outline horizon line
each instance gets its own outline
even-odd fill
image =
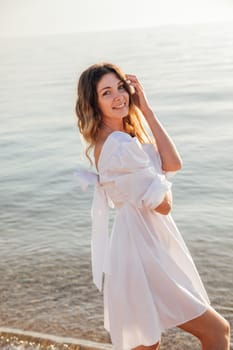
[[[222,19],[218,20],[214,19],[216,20],[206,21],[200,21],[185,23],[161,23],[153,25],[133,27],[110,28],[92,29],[87,29],[85,30],[83,29],[75,31],[56,32],[40,33],[26,34],[12,35],[14,34],[6,35],[1,35],[0,33],[0,39],[14,39],[42,37],[53,36],[70,35],[85,34],[113,32],[115,33],[117,32],[121,32],[139,30],[145,30],[167,27],[173,27],[192,26],[205,25],[224,24],[228,24],[233,25],[233,22],[230,20],[226,20]]]

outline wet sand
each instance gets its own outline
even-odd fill
[[[111,343],[103,343],[91,341],[87,339],[82,339],[66,337],[62,337],[36,332],[24,331],[16,329],[5,328],[1,327],[0,330],[0,346],[2,350],[8,350],[12,349],[17,350],[78,350],[111,350],[112,348]],[[177,330],[169,330],[162,338],[161,350],[169,349],[178,350],[185,350],[190,349],[197,350],[201,348],[199,342],[188,334],[183,334]]]
[[[0,268],[1,281],[0,288],[1,301],[0,306],[0,326],[9,328],[54,335],[58,337],[68,337],[76,339],[86,340],[110,345],[110,338],[103,324],[103,296],[96,289],[92,281],[90,261],[85,255],[65,255],[49,256],[37,254],[34,260],[29,256],[21,258],[8,257],[7,261],[3,258]],[[228,286],[223,287],[228,279],[226,273],[222,275],[224,280],[221,286],[215,282],[212,287],[211,283],[206,284],[209,290],[212,304],[222,315],[228,319],[233,327],[232,300]],[[175,349],[180,350],[196,350],[200,349],[199,341],[179,329],[173,329],[163,333],[161,350]],[[206,280],[210,278],[214,281],[209,263],[205,274],[204,264],[200,270]],[[7,338],[3,338],[0,349],[12,350],[2,346]],[[29,349],[24,342],[24,347],[19,350]],[[34,347],[29,350],[39,350]],[[57,346],[54,350],[61,350]]]
[[[42,333],[25,331],[7,328],[0,328],[0,346],[1,350],[76,350],[112,350],[112,345],[109,343],[103,343],[91,341],[87,339],[82,339],[66,337],[61,337]],[[201,346],[198,340],[191,336],[176,329],[167,331],[163,336],[160,350],[186,350],[190,349],[195,350],[201,350]],[[233,349],[233,343],[229,349]]]

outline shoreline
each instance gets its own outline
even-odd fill
[[[26,331],[24,330],[5,327],[0,327],[0,346],[8,346],[12,343],[22,346],[22,342],[25,342],[25,346],[30,345],[34,345],[38,347],[42,350],[51,347],[57,346],[58,349],[75,350],[111,350],[112,348],[111,344],[95,342],[90,340],[68,337],[62,337],[50,334],[43,333],[32,331]]]
[[[98,342],[86,339],[61,336],[39,332],[6,327],[0,327],[0,350],[12,350],[10,349],[18,350],[113,350],[112,344],[108,343]],[[196,338],[185,332],[180,331],[176,329],[170,329],[162,337],[161,350],[171,349],[176,350],[185,350],[189,349],[196,350],[201,350],[201,343]],[[231,340],[230,350],[231,348],[233,350],[233,344]]]

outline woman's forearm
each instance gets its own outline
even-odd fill
[[[173,142],[159,121],[156,116],[150,108],[148,108],[142,112],[151,130],[156,142],[158,150],[159,151],[162,163],[162,169],[165,171],[175,171],[180,169],[182,165],[182,161],[178,152]]]

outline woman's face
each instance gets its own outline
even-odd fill
[[[101,110],[103,119],[121,119],[127,116],[129,111],[129,93],[125,90],[123,82],[113,73],[106,73],[101,79],[98,83],[97,86],[98,105],[100,110]]]

